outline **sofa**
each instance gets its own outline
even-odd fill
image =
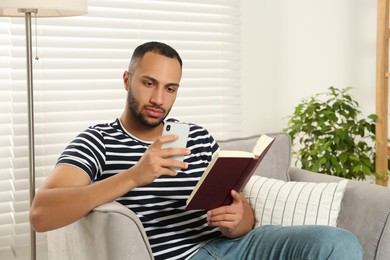
[[[139,220],[133,212],[115,201],[95,208],[91,213],[74,223],[62,228],[47,233],[49,259],[57,260],[66,259],[81,259],[85,260],[108,259],[112,260],[121,259],[154,259],[145,233]],[[343,195],[341,199],[336,222],[337,226],[348,230],[356,235],[364,250],[364,260],[387,260],[390,256],[390,192],[387,188],[365,182],[349,180],[343,191]],[[343,178],[310,172],[290,166],[291,162],[291,141],[289,135],[282,133],[272,133],[268,135],[276,138],[274,143],[255,172],[256,176],[281,180],[287,183],[293,182],[302,183],[339,183]],[[221,149],[232,150],[250,150],[259,136],[251,136],[243,138],[238,138],[218,141]]]

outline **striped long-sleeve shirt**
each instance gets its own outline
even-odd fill
[[[206,220],[206,215],[204,211],[188,211],[184,210],[187,199],[211,159],[212,155],[217,149],[218,145],[208,131],[198,125],[190,124],[190,130],[187,147],[192,153],[184,158],[189,165],[187,169],[179,171],[176,177],[162,176],[149,185],[135,188],[116,200],[135,212],[142,222],[149,240],[155,259],[186,259],[196,252],[198,248],[210,240],[220,236],[218,229],[209,227]],[[112,176],[131,167],[137,163],[151,143],[138,139],[127,132],[118,118],[114,122],[107,124],[100,124],[89,128],[77,136],[66,148],[58,160],[58,164],[70,164],[83,170],[90,178],[92,183]],[[171,119],[167,121],[177,121]]]

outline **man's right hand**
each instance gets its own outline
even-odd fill
[[[172,168],[187,168],[188,164],[184,162],[178,161],[171,158],[173,156],[187,155],[191,153],[190,149],[182,148],[162,148],[164,143],[171,142],[177,140],[178,136],[174,135],[166,135],[160,137],[152,144],[149,147],[136,165],[128,170],[132,172],[132,176],[136,186],[143,186],[148,184],[152,182],[156,179],[163,175],[172,176],[176,176],[177,172]]]

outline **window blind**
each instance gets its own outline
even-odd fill
[[[126,94],[122,82],[122,72],[126,70],[134,48],[144,42],[154,40],[165,42],[175,48],[183,59],[183,75],[178,97],[170,115],[182,121],[196,123],[205,127],[218,139],[226,138],[240,133],[241,108],[240,103],[240,1],[200,0],[195,1],[177,0],[160,1],[104,0],[89,0],[88,16],[37,19],[37,27],[33,15],[33,52],[39,59],[33,61],[35,125],[36,183],[38,187],[53,167],[58,156],[75,135],[90,125],[103,122],[110,122],[121,115],[125,102]],[[29,235],[28,212],[29,208],[28,175],[28,157],[26,71],[24,18],[0,18],[0,25],[0,166],[0,258],[15,259],[28,255]],[[38,245],[45,245],[45,234],[37,234]]]

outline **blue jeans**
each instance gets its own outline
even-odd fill
[[[285,227],[273,225],[267,225],[256,228],[246,235],[237,239],[220,238],[212,241],[203,246],[191,259],[192,260],[224,259],[239,260],[247,259],[274,260],[321,260],[325,259],[340,260],[357,260],[362,259],[362,248],[357,239],[352,233],[346,230],[338,228],[325,226],[295,226]]]

